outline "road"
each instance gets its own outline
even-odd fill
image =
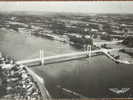
[[[36,81],[42,95],[42,100],[49,100],[51,98],[49,93],[45,86],[44,80],[33,71],[27,67],[26,68],[27,70],[32,77],[33,77],[34,81]]]

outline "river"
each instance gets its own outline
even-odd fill
[[[76,97],[67,93],[56,87],[59,85],[64,88],[68,89],[83,95],[84,96],[92,98],[97,97],[95,98],[103,97],[101,98],[108,97],[133,97],[133,89],[132,91],[133,83],[133,66],[131,65],[117,64],[112,61],[106,57],[102,55],[94,57],[80,60],[78,60],[61,63],[52,64],[44,66],[37,66],[36,68],[32,68],[35,72],[39,74],[45,81],[46,86],[50,93],[53,98],[67,98]],[[44,56],[48,56],[67,53],[73,52],[77,51],[77,50],[67,44],[58,41],[50,40],[44,38],[40,38],[22,33],[16,32],[12,30],[0,29],[0,51],[6,55],[10,56],[17,60],[29,59],[32,58],[39,57],[39,50],[42,49],[44,50]],[[117,89],[126,88],[130,88],[129,91],[123,94],[117,94],[110,91],[109,92],[109,88],[119,88]]]

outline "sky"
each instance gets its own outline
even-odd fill
[[[21,1],[22,2],[18,1],[10,2],[2,1],[4,2],[0,2],[0,11],[4,12],[6,11],[10,12],[11,11],[35,11],[52,12],[73,12],[78,13],[76,12],[83,13],[123,13],[121,14],[129,13],[133,13],[133,1],[67,1],[65,2],[61,1],[63,2],[59,1],[61,2],[53,1],[44,1],[46,2],[42,1],[38,2],[37,1],[35,2],[25,1],[27,2]]]

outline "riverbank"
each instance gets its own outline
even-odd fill
[[[30,69],[29,70],[28,66],[23,65],[19,65],[15,64],[14,60],[13,59],[2,56],[1,58],[0,56],[0,84],[1,82],[0,86],[1,90],[0,94],[0,98],[7,99],[25,99],[29,100],[30,99],[38,100],[39,99],[46,100],[50,98],[50,97],[49,93],[45,87],[44,80]]]

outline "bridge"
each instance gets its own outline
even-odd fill
[[[92,57],[96,55],[103,54],[107,56],[109,58],[115,62],[126,64],[130,64],[129,62],[125,61],[126,62],[119,60],[117,60],[107,52],[116,51],[118,51],[124,49],[122,48],[116,48],[112,49],[105,49],[91,50],[79,52],[70,53],[58,55],[46,57],[44,57],[42,49],[40,52],[40,57],[38,58],[24,60],[18,61],[16,61],[16,64],[28,64],[26,65],[33,63],[39,64],[39,63],[44,65],[56,63],[69,61],[71,60],[75,60],[83,58]]]

